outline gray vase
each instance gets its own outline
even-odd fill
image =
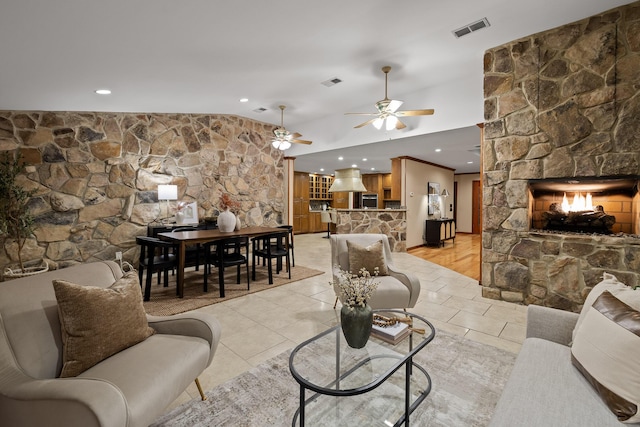
[[[369,338],[372,329],[373,313],[371,308],[368,304],[363,307],[359,306],[351,308],[345,305],[342,306],[341,311],[341,327],[346,340],[350,347],[359,349],[365,346]]]

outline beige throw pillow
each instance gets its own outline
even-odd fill
[[[71,377],[76,376],[110,356],[142,341],[153,334],[154,330],[149,327],[143,305],[139,282],[136,272],[127,272],[109,288],[77,285],[63,280],[54,280],[53,285],[57,301],[63,341],[63,366],[60,377]]]
[[[594,286],[587,296],[573,332],[573,340],[582,323],[587,312],[591,307],[595,301],[604,291],[608,291],[619,299],[625,303],[638,310],[640,310],[640,291],[634,290],[632,288],[621,282],[612,274],[604,272],[603,275],[603,280]]]
[[[382,239],[366,247],[360,245],[349,240],[346,241],[347,245],[349,257],[349,268],[351,273],[358,275],[361,269],[364,268],[373,276],[375,267],[379,267],[378,274],[380,276],[384,276],[389,275],[384,256],[384,249]]]
[[[619,421],[626,423],[636,423],[640,421],[640,414],[638,410],[640,403],[640,335],[640,312],[623,302],[608,291],[604,291],[586,311],[583,321],[577,330],[571,350],[573,363],[591,384]]]

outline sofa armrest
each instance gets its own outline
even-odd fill
[[[409,305],[405,308],[413,308],[417,301],[421,288],[419,279],[413,274],[409,272],[405,271],[401,271],[397,269],[391,264],[387,264],[387,268],[390,276],[395,278],[405,285],[409,290],[410,294],[410,298]]]
[[[529,305],[527,309],[527,317],[526,338],[536,337],[544,339],[564,345],[568,345],[571,343],[573,330],[577,322],[579,315],[575,313],[557,309],[535,305]]]
[[[153,328],[157,333],[162,334],[190,336],[202,338],[208,342],[210,346],[210,354],[207,366],[209,366],[216,351],[221,335],[221,326],[215,317],[207,313],[191,312],[170,316],[155,316],[147,315],[149,326]]]
[[[0,412],[2,416],[2,424],[17,427],[27,427],[39,425],[78,427],[121,427],[131,422],[127,418],[128,406],[121,391],[111,383],[99,379],[83,378],[70,378],[37,380],[26,376],[17,370],[3,369],[0,387]]]

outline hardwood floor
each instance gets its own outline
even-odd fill
[[[445,242],[444,247],[434,247],[422,246],[410,249],[407,252],[411,254],[460,273],[479,281],[480,279],[480,266],[481,234],[456,233],[454,242],[449,240]]]

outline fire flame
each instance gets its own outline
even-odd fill
[[[581,193],[576,193],[574,196],[573,201],[570,205],[565,192],[564,195],[562,205],[563,211],[568,212],[593,211],[594,209],[592,202],[592,197],[590,193],[587,193],[585,198]]]

